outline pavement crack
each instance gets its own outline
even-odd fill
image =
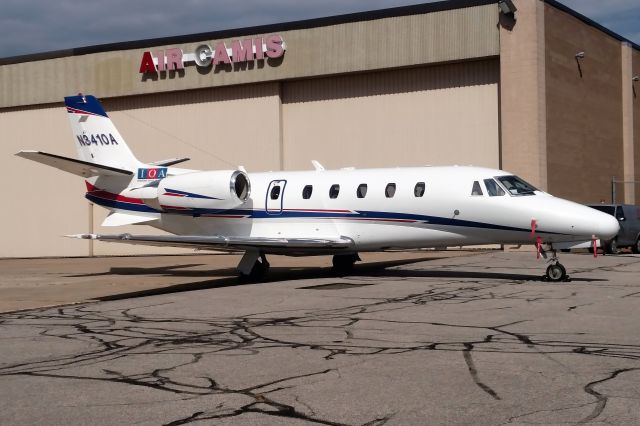
[[[473,344],[465,344],[465,350],[462,351],[463,357],[467,366],[469,372],[475,384],[482,390],[488,394],[493,398],[497,400],[501,400],[497,393],[489,386],[481,381],[479,377],[478,372],[472,357],[471,352],[473,349]]]
[[[640,370],[640,368],[625,368],[613,371],[610,375],[602,379],[590,382],[584,386],[584,391],[596,398],[595,406],[592,412],[587,416],[579,421],[578,424],[583,424],[591,422],[600,416],[603,412],[610,396],[598,391],[594,388],[598,385],[614,379],[621,374],[631,371]]]

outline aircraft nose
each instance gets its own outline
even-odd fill
[[[596,222],[596,228],[598,231],[598,237],[604,239],[611,239],[617,235],[620,229],[619,224],[616,218],[608,214],[600,213],[598,218]]]

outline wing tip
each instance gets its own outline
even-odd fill
[[[67,235],[65,235],[63,236],[67,238],[82,239],[89,239],[93,240],[97,239],[98,236],[95,234],[71,234]]]

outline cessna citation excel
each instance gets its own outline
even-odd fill
[[[18,155],[86,178],[86,199],[111,210],[103,226],[144,224],[166,231],[172,235],[81,234],[70,237],[110,242],[245,252],[237,268],[242,276],[258,279],[270,268],[265,255],[274,254],[295,256],[333,255],[334,268],[347,272],[359,258],[358,252],[500,243],[537,245],[538,253],[550,259],[546,277],[554,282],[567,278],[565,269],[558,261],[555,250],[583,244],[596,246],[598,239],[611,239],[620,228],[615,218],[591,208],[549,195],[510,173],[494,169],[474,167],[429,167],[326,170],[314,161],[315,170],[307,171],[247,173],[244,169],[201,171],[171,167],[189,159],[180,159],[143,163],[135,157],[95,96],[78,95],[64,98],[80,159],[74,159],[37,151],[20,151]]]

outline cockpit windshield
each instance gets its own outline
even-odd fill
[[[498,180],[511,195],[535,195],[535,191],[537,191],[537,189],[517,176],[511,175],[506,176],[496,176],[495,179]]]

